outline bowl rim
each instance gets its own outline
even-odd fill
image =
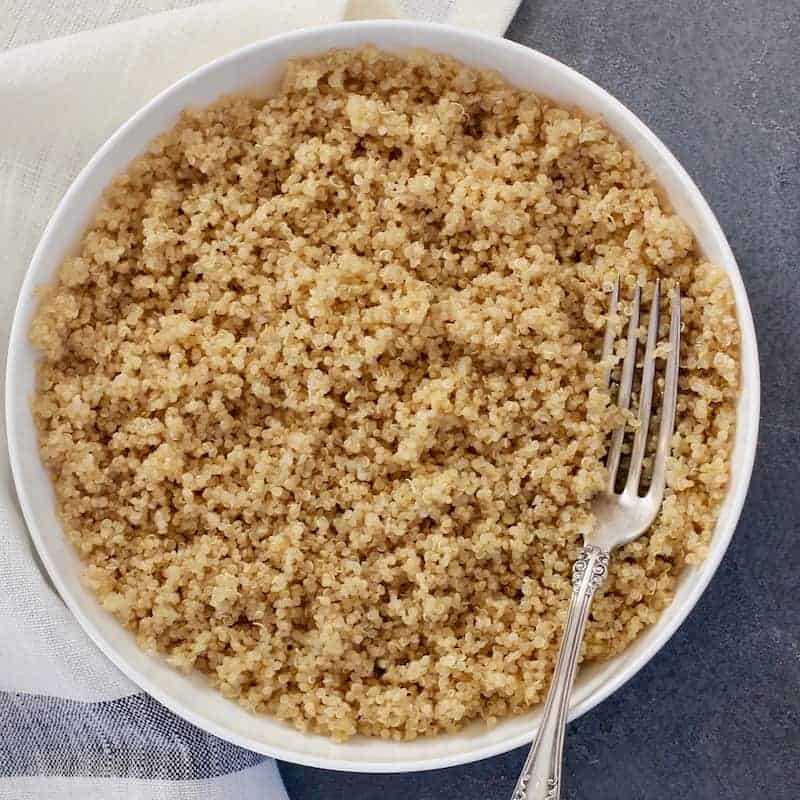
[[[361,20],[313,26],[268,37],[232,51],[188,73],[157,94],[116,129],[80,171],[54,210],[28,265],[14,311],[7,353],[5,398],[7,438],[12,475],[26,525],[40,557],[57,590],[86,633],[109,660],[134,683],[179,716],[210,733],[245,748],[300,765],[334,770],[379,773],[420,771],[469,763],[503,753],[532,741],[535,729],[442,757],[363,762],[335,757],[321,757],[278,746],[269,746],[227,729],[179,700],[125,660],[92,621],[83,612],[78,601],[49,554],[45,539],[35,522],[34,501],[24,481],[17,421],[27,402],[12,389],[27,334],[24,311],[31,305],[34,287],[41,280],[37,273],[49,240],[98,165],[136,122],[185,86],[226,65],[263,48],[293,42],[331,30],[343,28],[375,35],[387,27],[429,32],[439,31],[471,42],[478,48],[489,43],[564,72],[608,107],[614,109],[653,148],[695,201],[709,230],[727,260],[726,271],[733,288],[741,336],[740,353],[741,374],[749,377],[751,396],[739,469],[741,478],[735,494],[730,487],[722,504],[729,507],[728,529],[714,531],[713,544],[701,566],[701,575],[679,609],[667,608],[651,628],[658,631],[647,648],[582,701],[570,707],[570,721],[591,710],[637,674],[657,654],[691,612],[714,575],[736,529],[751,478],[756,450],[760,408],[760,374],[754,323],[742,277],[729,244],[716,217],[696,184],[669,149],[630,109],[597,84],[565,64],[534,49],[500,37],[450,25],[406,20]],[[737,405],[737,426],[743,422]]]

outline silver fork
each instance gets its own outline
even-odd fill
[[[651,305],[639,396],[638,419],[625,486],[620,494],[616,490],[625,430],[624,424],[613,431],[607,457],[606,487],[593,499],[592,510],[596,518],[596,529],[588,535],[573,567],[572,579],[573,591],[559,654],[537,733],[511,800],[556,800],[560,797],[562,753],[569,701],[585,626],[594,592],[606,580],[610,551],[633,540],[644,532],[654,520],[663,500],[667,463],[674,426],[679,364],[680,326],[680,293],[676,286],[671,297],[669,341],[660,427],[656,446],[650,487],[644,497],[638,495],[650,421],[659,323],[660,284],[657,280]],[[620,379],[617,404],[627,411],[630,406],[637,351],[641,288],[636,286],[627,332],[626,348]],[[615,343],[615,322],[619,301],[619,283],[618,279],[613,288],[603,346],[603,359],[608,360]],[[611,375],[610,367],[604,376],[608,386]]]

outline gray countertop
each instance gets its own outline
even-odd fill
[[[569,727],[566,748],[566,799],[575,800],[751,800],[756,797],[784,800],[800,799],[800,505],[800,323],[800,1],[791,0],[525,0],[508,31],[508,37],[542,51],[580,70],[629,106],[669,146],[700,186],[727,234],[742,271],[756,321],[762,369],[762,420],[757,461],[748,499],[735,538],[713,582],[686,623],[646,668],[613,696]],[[508,800],[524,756],[522,749],[479,763],[435,772],[377,776],[336,773],[280,764],[291,800]]]

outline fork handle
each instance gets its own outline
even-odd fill
[[[594,593],[606,578],[609,554],[597,546],[587,544],[582,549],[573,567],[572,579],[573,591],[562,641],[540,724],[534,741],[513,794],[511,800],[558,800],[560,796],[562,753],[570,697],[586,622]]]

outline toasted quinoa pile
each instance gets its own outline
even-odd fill
[[[250,708],[341,740],[357,734],[409,739],[525,711],[542,700],[554,662],[570,590],[571,564],[592,521],[589,501],[602,484],[607,433],[621,418],[603,384],[599,359],[610,286],[619,274],[625,299],[641,280],[646,309],[654,279],[682,287],[683,334],[677,428],[664,508],[648,533],[616,553],[589,622],[583,658],[604,659],[626,648],[670,601],[680,570],[704,558],[726,488],[738,390],[738,329],[731,289],[723,271],[702,260],[687,226],[668,209],[643,163],[601,122],[505,84],[499,77],[433,54],[389,55],[367,47],[290,63],[281,89],[268,100],[238,95],[184,115],[112,184],[78,249],[43,293],[30,336],[42,353],[33,408],[66,533],[86,563],[86,580],[104,607],[135,633],[141,646],[184,670],[201,670],[222,693]]]

